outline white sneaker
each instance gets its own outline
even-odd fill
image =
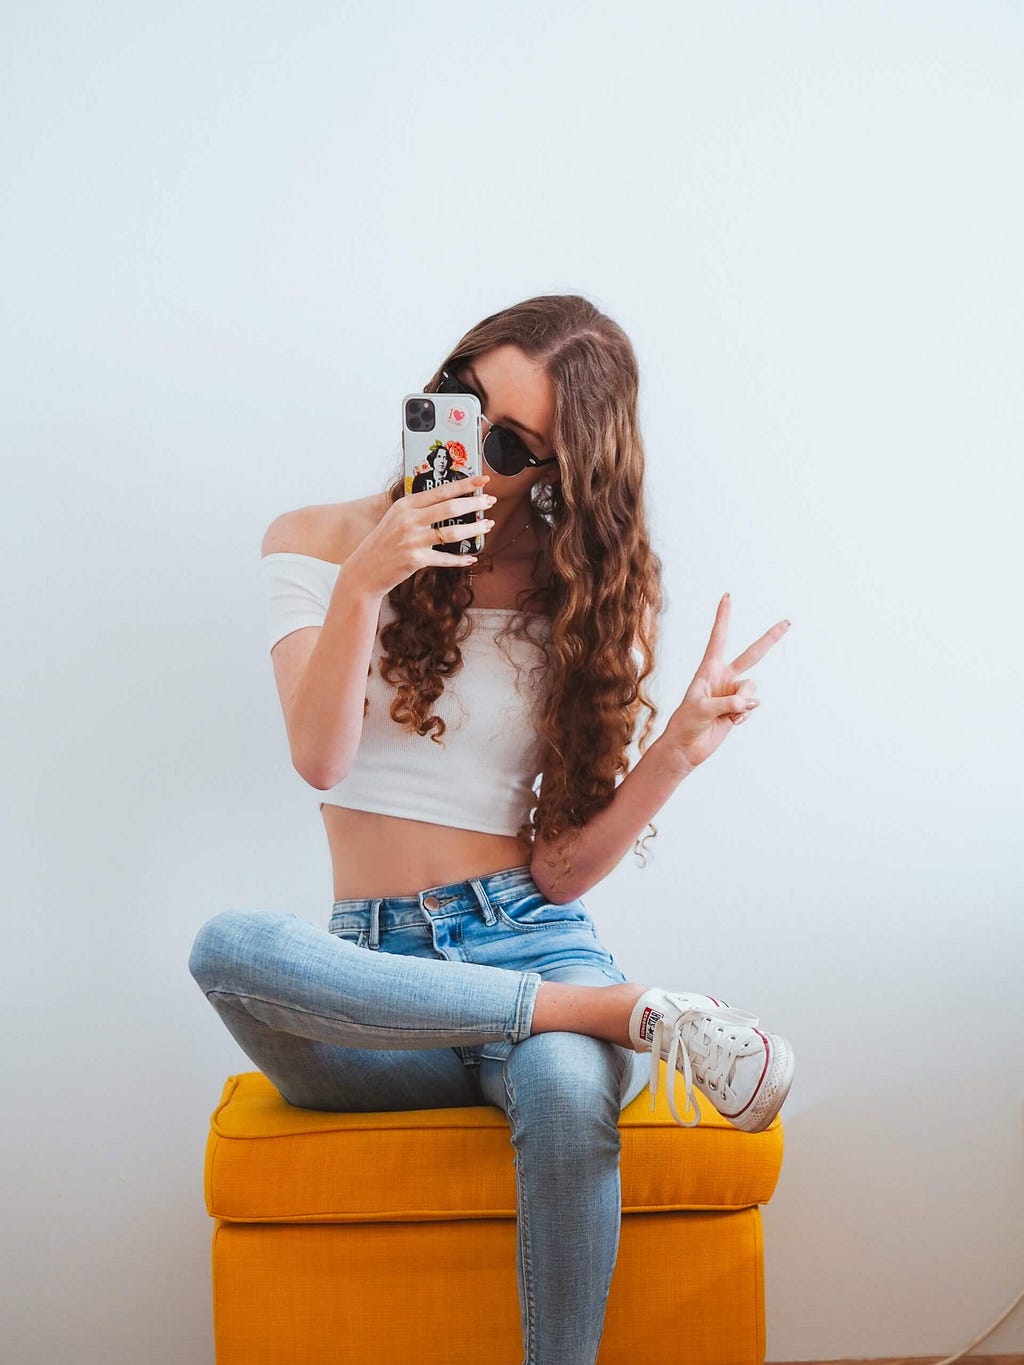
[[[674,993],[651,987],[637,1000],[629,1020],[629,1039],[637,1052],[651,1051],[651,1108],[655,1106],[661,1058],[665,1059],[669,1073],[668,1100],[674,1120],[682,1126],[696,1126],[700,1121],[700,1110],[693,1091],[694,1082],[719,1113],[739,1129],[756,1133],[768,1127],[779,1111],[793,1082],[794,1055],[788,1040],[755,1027],[759,1021],[755,1015],[728,1007],[725,1003],[705,995]],[[675,1070],[684,1073],[687,1106],[693,1108],[693,1118],[681,1118],[675,1106]]]

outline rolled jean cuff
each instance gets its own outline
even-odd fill
[[[523,972],[517,997],[514,1030],[514,1036],[509,1040],[515,1043],[521,1042],[531,1035],[532,1019],[539,987],[543,979],[538,972]]]

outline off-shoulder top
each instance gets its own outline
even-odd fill
[[[539,718],[549,684],[543,650],[536,644],[509,636],[498,642],[494,636],[516,612],[505,608],[469,608],[472,632],[459,644],[464,664],[458,672],[444,677],[444,690],[430,709],[447,724],[440,741],[413,733],[391,718],[389,709],[398,687],[380,676],[381,630],[396,615],[388,597],[383,597],[367,680],[369,706],[351,771],[337,785],[319,795],[323,803],[497,834],[515,834],[535,804],[542,749]],[[323,626],[340,565],[302,554],[278,552],[263,556],[269,649],[287,634],[306,626]],[[530,631],[545,639],[551,623],[547,617],[529,614]]]

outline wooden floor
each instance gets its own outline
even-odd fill
[[[849,1360],[822,1362],[771,1362],[770,1365],[934,1365],[951,1354],[955,1354],[955,1349],[942,1356],[904,1356],[891,1358],[864,1360]],[[1024,1365],[1024,1355],[1020,1354],[1010,1355],[972,1355],[963,1357],[959,1365]]]

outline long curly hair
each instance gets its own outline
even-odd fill
[[[542,796],[516,833],[528,854],[537,833],[556,847],[561,863],[555,887],[573,867],[566,853],[578,843],[580,827],[612,800],[619,775],[629,772],[627,749],[636,732],[641,707],[648,711],[637,749],[646,751],[658,709],[643,686],[653,669],[662,599],[661,560],[650,547],[644,501],[644,450],[638,424],[638,368],[633,348],[623,329],[580,295],[549,295],[530,298],[483,319],[463,336],[423,388],[436,393],[442,374],[501,344],[512,343],[547,372],[555,391],[553,443],[561,480],[540,480],[530,490],[532,508],[551,530],[533,562],[534,586],[518,593],[516,612],[495,638],[530,639],[543,650],[550,691],[538,723],[544,755]],[[448,677],[463,667],[459,644],[473,624],[465,612],[475,598],[466,570],[427,567],[400,582],[387,595],[397,614],[381,631],[381,675],[398,688],[389,715],[403,727],[441,743],[446,723],[430,712]],[[549,618],[550,631],[540,638],[529,631],[531,612]],[[388,488],[391,503],[404,495],[404,467]],[[649,821],[650,833],[637,838],[633,850],[646,866],[644,843],[658,831]]]

